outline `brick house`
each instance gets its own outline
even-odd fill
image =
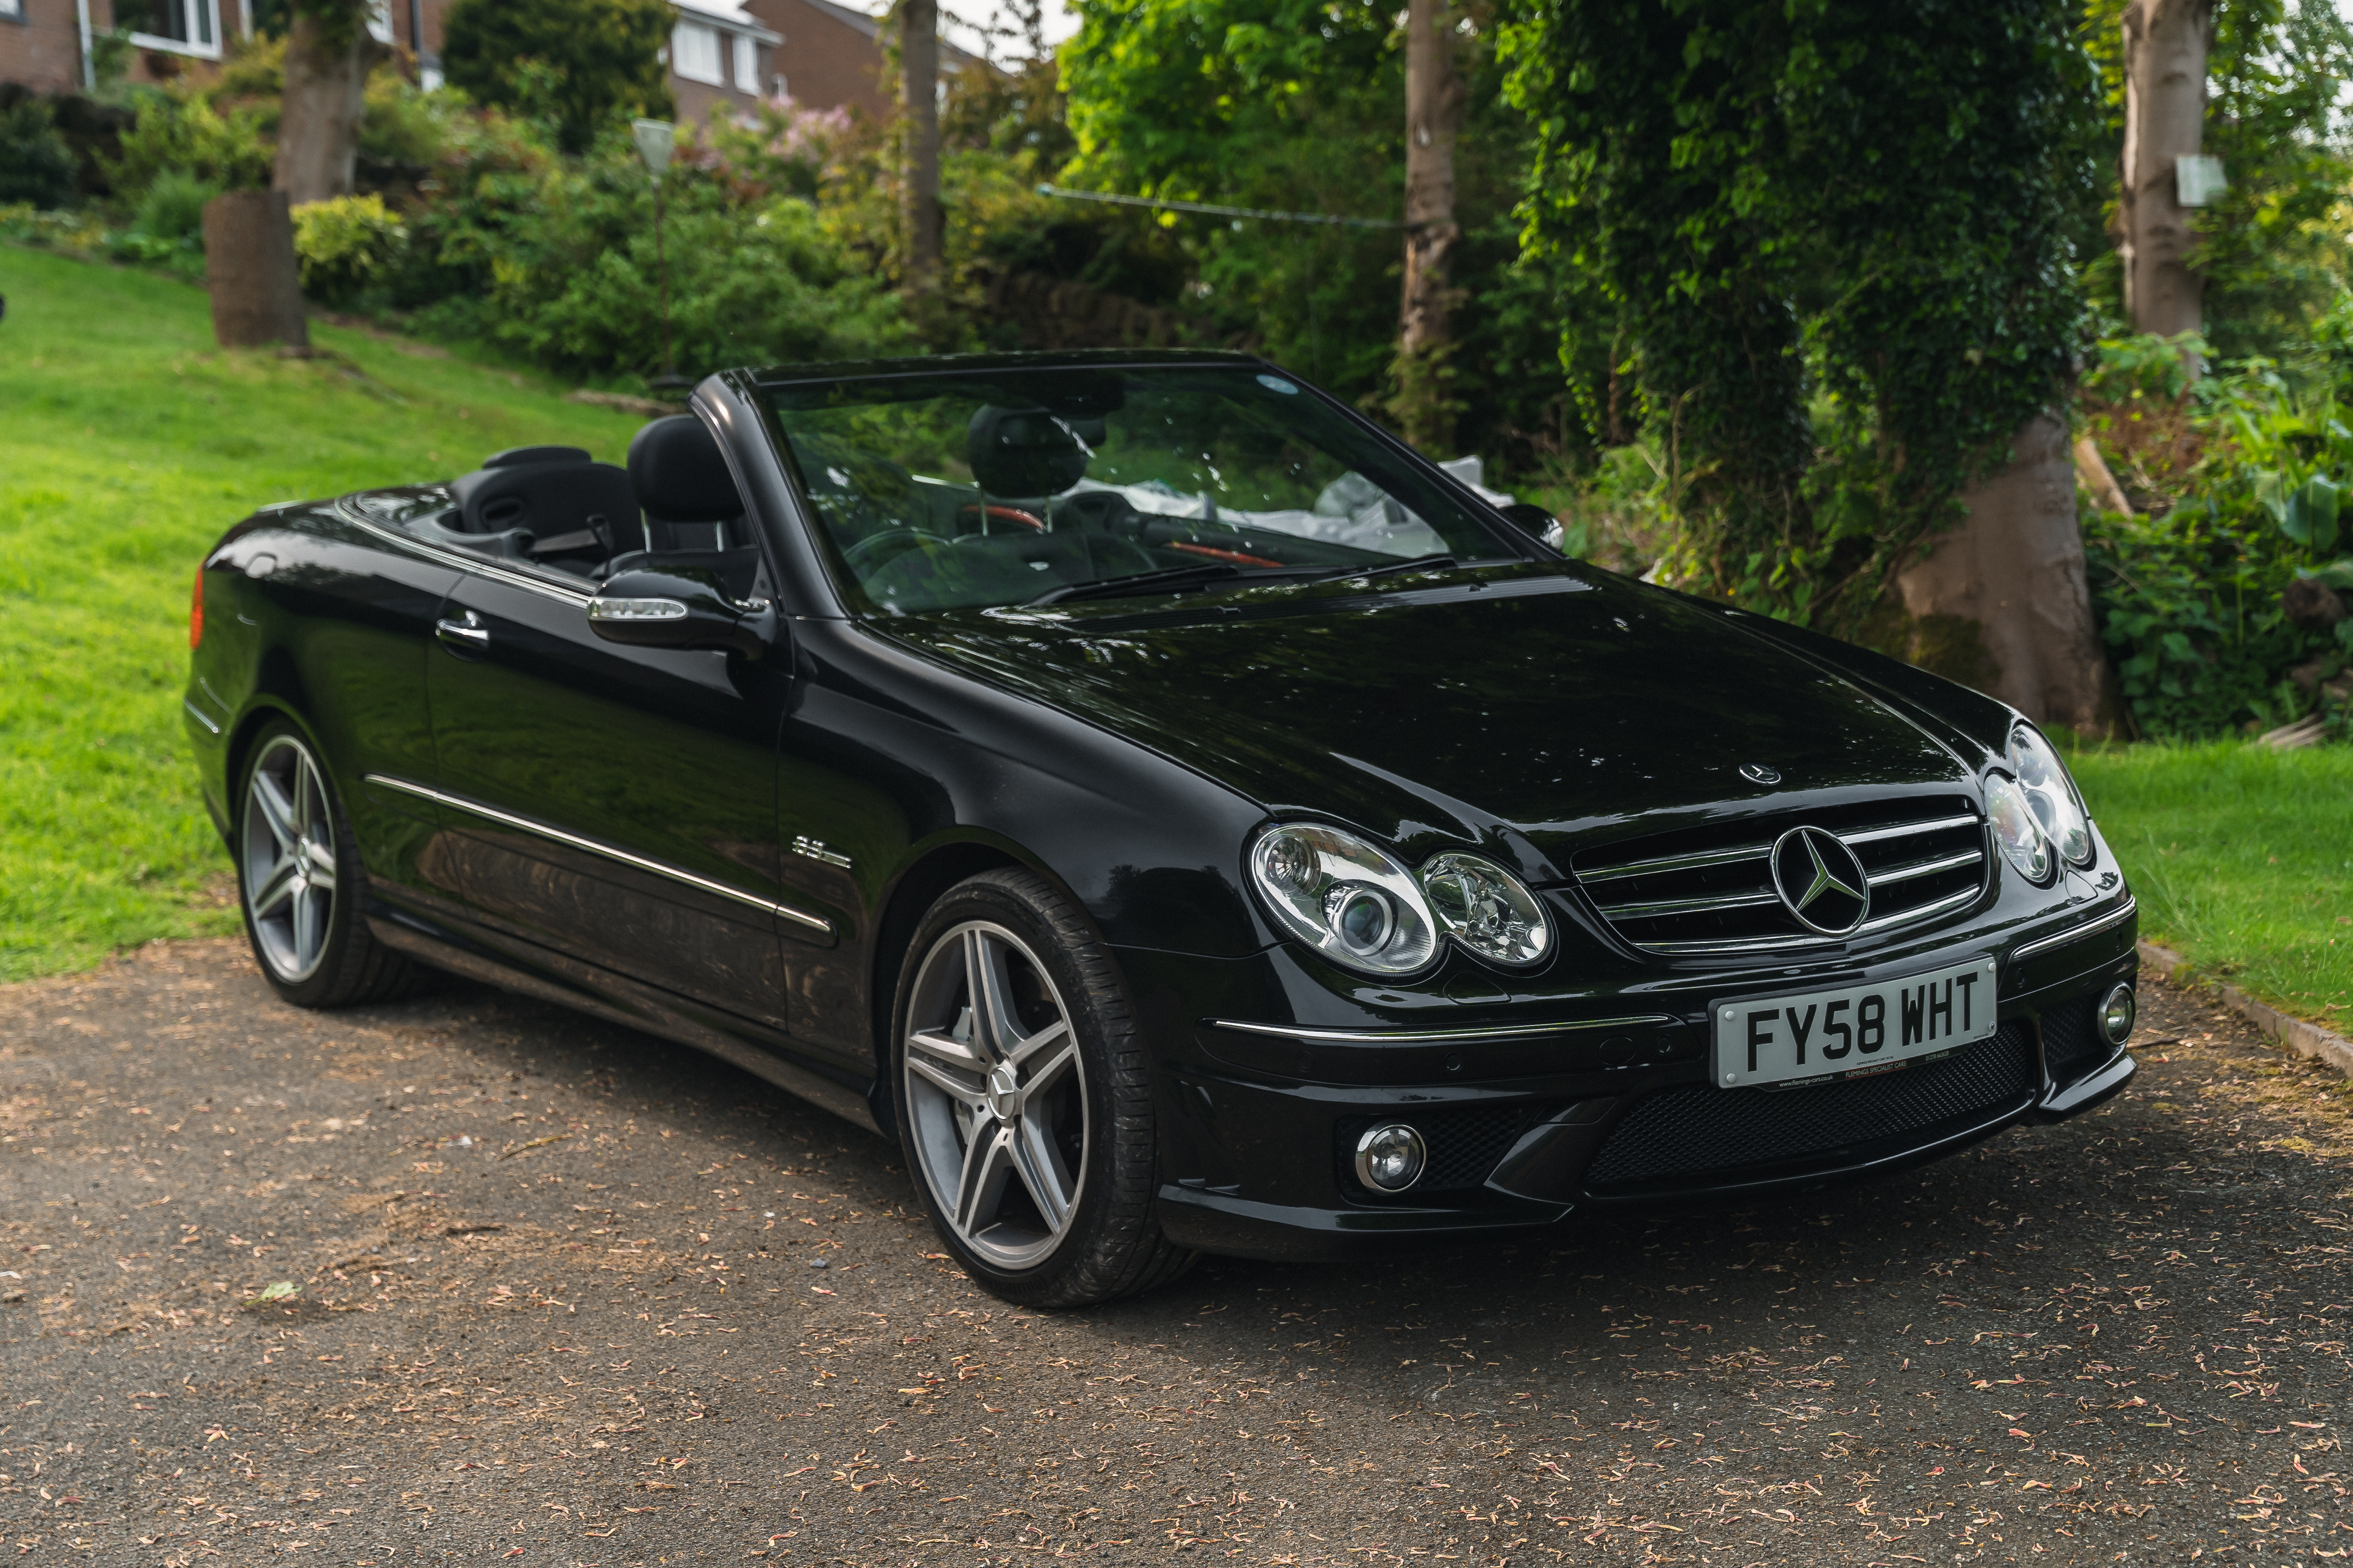
[[[668,57],[671,86],[681,121],[702,121],[719,109],[748,109],[763,98],[787,95],[807,109],[850,108],[880,120],[896,111],[879,18],[832,0],[670,0],[676,17]],[[227,42],[252,30],[251,0],[0,0],[0,84],[18,84],[47,95],[84,88],[90,38],[120,24],[132,28],[132,80],[157,82],[218,61]],[[416,57],[425,86],[438,86],[442,18],[449,0],[380,0],[372,32]],[[943,39],[940,68],[946,74],[979,61]]]

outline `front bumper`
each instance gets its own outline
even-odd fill
[[[1573,1215],[1738,1202],[1883,1174],[1946,1156],[2023,1121],[2066,1121],[2119,1093],[2137,1068],[2132,1058],[2100,1037],[2093,1012],[2111,986],[2137,973],[2134,920],[2084,920],[2081,935],[2010,944],[1998,990],[2000,1033],[1945,1061],[1793,1093],[1718,1089],[1707,1082],[1706,1009],[1720,993],[1705,977],[1682,976],[1536,1035],[1466,1027],[1461,1039],[1432,1039],[1427,1027],[1384,1044],[1213,1027],[1282,986],[1281,949],[1237,962],[1134,951],[1120,954],[1156,1052],[1162,1169],[1158,1217],[1171,1241],[1210,1253],[1293,1259],[1356,1256],[1558,1225]],[[1431,1145],[1431,1174],[1407,1194],[1385,1197],[1357,1184],[1345,1154],[1363,1128],[1391,1118],[1415,1123]],[[1925,971],[1942,960],[1915,952],[1902,962]]]

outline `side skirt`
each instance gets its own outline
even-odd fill
[[[872,1132],[892,1137],[877,1121],[869,1102],[870,1083],[847,1083],[787,1058],[794,1047],[786,1037],[775,1036],[773,1047],[765,1048],[684,1010],[684,1000],[545,949],[533,949],[528,964],[513,951],[494,951],[444,928],[380,903],[366,914],[370,931],[378,941],[423,963],[505,990],[575,1010],[702,1050]]]

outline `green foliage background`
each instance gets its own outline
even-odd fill
[[[670,42],[674,15],[665,0],[455,0],[445,16],[442,65],[448,82],[480,104],[548,121],[564,151],[580,153],[614,120],[634,115],[668,119],[674,108],[660,52]]]

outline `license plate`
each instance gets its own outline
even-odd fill
[[[1996,1033],[1995,961],[1987,960],[1876,984],[1714,1003],[1714,1080],[1719,1087],[1743,1088],[1807,1081],[1825,1082],[1898,1069]]]

